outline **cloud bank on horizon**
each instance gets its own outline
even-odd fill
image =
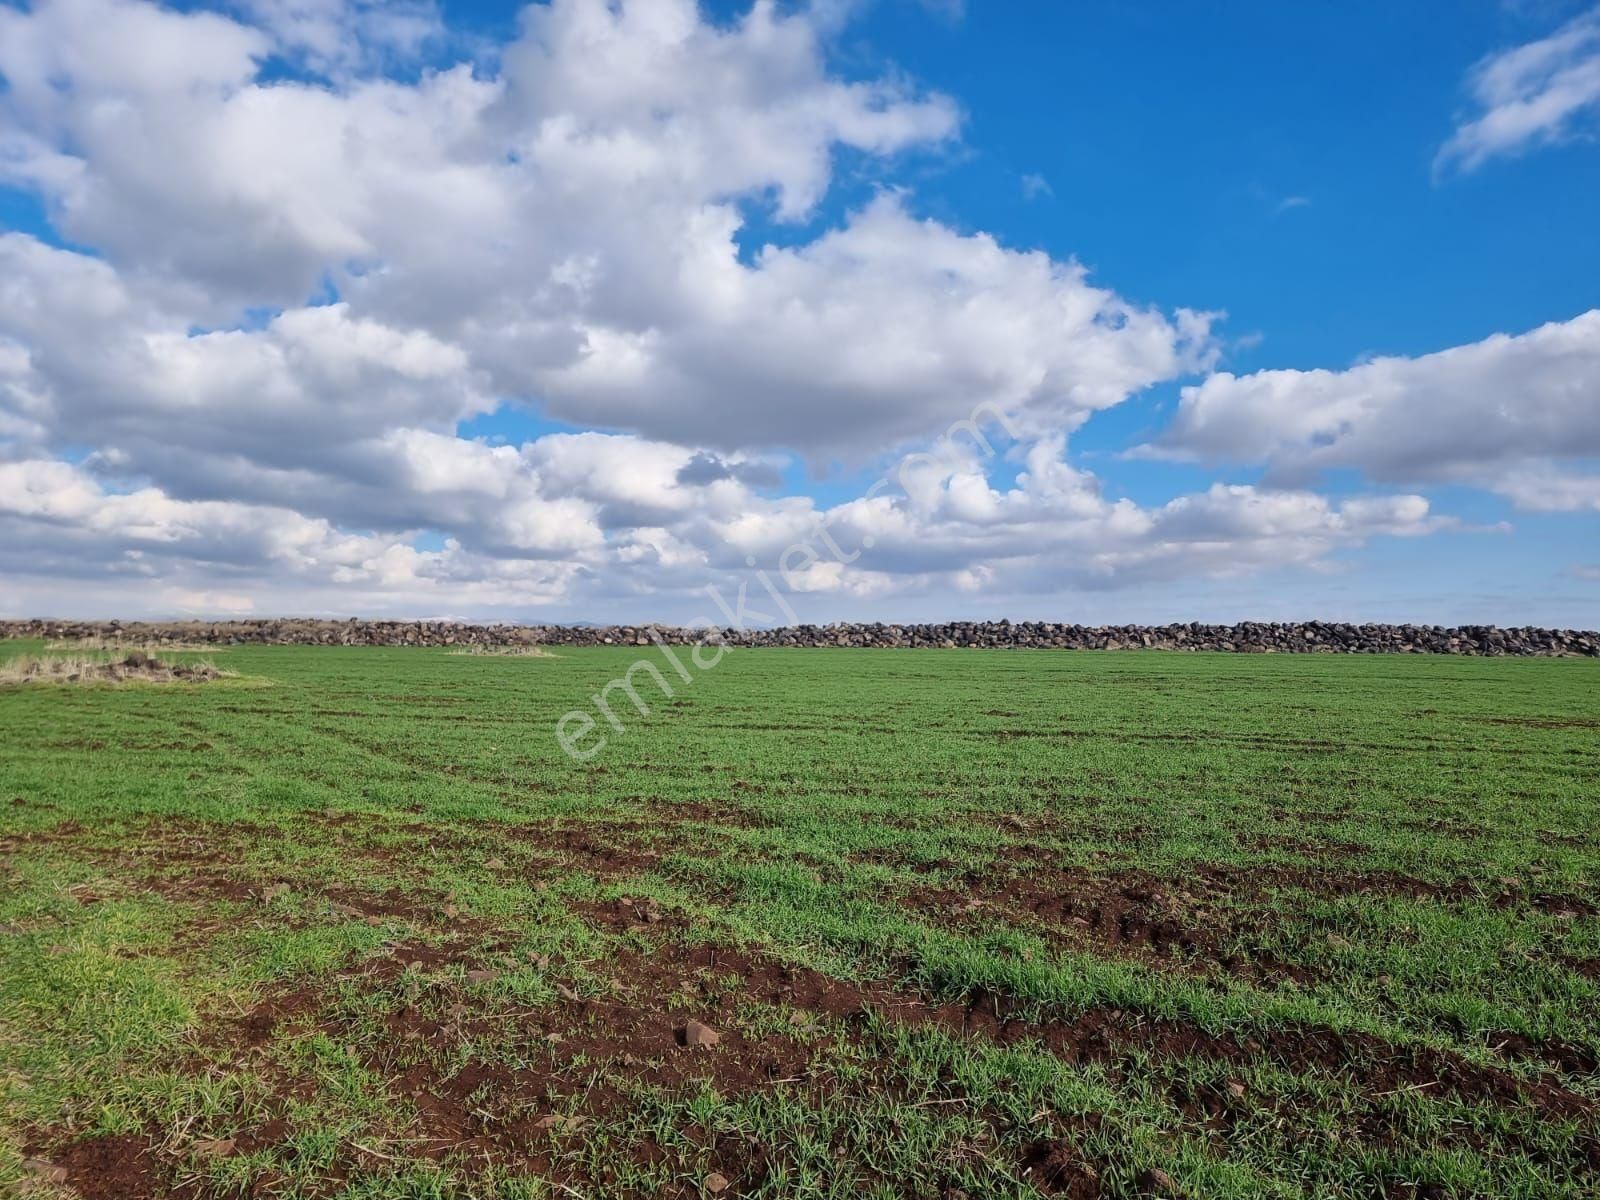
[[[1566,521],[1581,543],[1600,514],[1600,309],[1429,351],[1320,366],[1230,371],[1226,317],[1203,303],[1158,305],[1116,291],[1114,274],[962,222],[918,184],[974,145],[962,99],[839,49],[858,5],[756,3],[716,18],[689,0],[552,0],[523,9],[509,38],[451,29],[427,2],[268,0],[182,11],[142,0],[39,0],[0,11],[0,188],[39,212],[0,228],[0,611],[18,615],[359,614],[555,620],[715,618],[705,588],[733,589],[756,568],[782,578],[804,620],[979,614],[1081,618],[1294,615],[1459,618],[1470,612],[1400,610],[1383,546],[1446,543],[1458,557],[1504,554],[1529,521]],[[1489,174],[1498,159],[1588,137],[1600,98],[1600,9],[1473,66],[1463,85],[1476,107],[1434,149],[1436,175]],[[1077,452],[1079,434],[1166,389],[1178,399],[1116,455]],[[1549,565],[1588,591],[1593,544]],[[1052,171],[1053,184],[1017,186],[1035,210],[1075,186]],[[1533,585],[1504,617],[1553,620]],[[788,555],[823,529],[838,555]],[[1164,471],[1131,487],[1119,471]]]

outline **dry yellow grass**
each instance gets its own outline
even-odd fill
[[[489,646],[473,645],[449,651],[451,655],[470,656],[516,657],[537,658],[558,658],[563,656],[554,654],[544,647],[537,645],[513,646]]]
[[[179,642],[158,642],[109,638],[82,638],[47,642],[44,649],[54,651],[87,651],[125,653],[137,651],[152,655],[164,652],[203,652],[216,650],[216,646],[203,643]]]
[[[39,683],[77,684],[82,683],[116,683],[135,680],[156,683],[193,683],[234,676],[235,672],[221,669],[206,660],[169,664],[137,649],[119,657],[50,654],[24,655],[0,662],[0,685]]]

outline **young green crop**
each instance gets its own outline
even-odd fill
[[[555,727],[653,648],[503,657],[408,649],[241,647],[205,655],[233,675],[206,683],[24,684],[0,688],[0,1182],[79,1170],[87,1147],[139,1147],[150,1193],[374,1196],[1137,1196],[1583,1195],[1600,1165],[1600,662],[1560,660],[1056,652],[736,650],[687,683],[661,663],[671,697],[640,675],[647,714],[623,701],[603,751],[579,764],[557,742]],[[699,1012],[724,1035],[712,1050],[675,1050],[670,1027]],[[624,1043],[632,1028],[662,1034],[656,1050]]]

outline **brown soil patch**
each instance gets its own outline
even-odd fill
[[[1566,968],[1590,980],[1600,981],[1600,958],[1584,958],[1568,956],[1558,956]]]
[[[559,1000],[532,1010],[487,1000],[475,984],[491,982],[510,943],[430,945],[405,941],[312,987],[283,990],[222,1030],[222,1043],[247,1058],[271,1039],[317,1029],[344,1043],[352,1035],[334,999],[341,982],[391,996],[382,1036],[362,1057],[414,1109],[413,1151],[475,1171],[494,1163],[559,1182],[604,1184],[582,1178],[581,1157],[569,1153],[587,1125],[633,1112],[638,1087],[675,1091],[708,1086],[729,1097],[775,1088],[801,1088],[812,1103],[826,1104],[843,1088],[894,1088],[892,1079],[843,1082],[829,1070],[827,1051],[845,1042],[863,1047],[866,1062],[882,1058],[873,1023],[939,1031],[996,1045],[1038,1048],[1068,1063],[1099,1063],[1114,1079],[1149,1070],[1144,1058],[1200,1058],[1248,1066],[1266,1059],[1294,1071],[1343,1075],[1371,1096],[1410,1091],[1502,1107],[1529,1106],[1551,1120],[1593,1120],[1593,1104],[1551,1079],[1526,1080],[1431,1048],[1397,1046],[1371,1036],[1295,1025],[1249,1035],[1207,1032],[1191,1024],[1101,1007],[1065,1018],[1040,1018],[1004,995],[986,992],[939,1004],[889,984],[844,981],[754,950],[686,940],[680,919],[643,899],[624,898],[585,907],[585,918],[643,939],[618,946],[602,960],[613,986],[602,996],[583,996],[558,982]],[[1069,1136],[1052,1135],[1024,1147],[1016,1170],[1044,1194],[1091,1198],[1100,1194],[1099,1165],[1082,1160]],[[748,1194],[768,1180],[777,1151],[743,1139],[706,1134],[702,1161],[730,1181],[724,1196]],[[112,1159],[123,1176],[151,1180],[151,1190],[85,1192],[86,1196],[159,1196],[162,1173],[148,1140],[86,1142],[75,1163]],[[1241,1100],[1208,1084],[1175,1099],[1193,1127],[1225,1138]],[[289,1132],[281,1121],[240,1135],[250,1149],[271,1148]],[[631,1150],[640,1163],[666,1163],[667,1151],[647,1141]],[[285,1097],[306,1083],[283,1080]],[[1600,1142],[1587,1149],[1600,1170]],[[348,1169],[379,1165],[353,1159]]]
[[[140,881],[168,899],[218,901],[259,908],[264,918],[270,914],[274,923],[287,928],[305,926],[308,920],[273,911],[272,905],[281,899],[310,900],[327,915],[349,919],[362,919],[374,925],[393,920],[428,926],[462,929],[474,926],[470,919],[459,913],[450,897],[429,889],[392,887],[378,892],[344,885],[317,886],[241,878],[210,868],[198,868],[185,875],[143,875]],[[202,931],[214,928],[214,923],[205,923]]]
[[[571,823],[563,821],[538,821],[524,824],[482,823],[472,826],[471,846],[491,853],[510,847],[524,848],[542,857],[556,856],[564,863],[604,880],[656,870],[662,858],[677,851],[715,855],[715,847],[708,847],[708,834],[691,826],[706,824],[751,828],[751,814],[738,807],[694,802],[656,805],[650,819]]]
[[[795,1012],[792,1027],[802,1035],[822,1031],[812,1020],[837,1025],[826,1036],[861,1037],[868,1012],[893,1024],[936,1029],[1001,1045],[1036,1045],[1069,1062],[1131,1067],[1133,1053],[1250,1063],[1264,1058],[1297,1072],[1318,1071],[1357,1076],[1371,1093],[1412,1088],[1492,1104],[1530,1104],[1551,1117],[1593,1113],[1591,1103],[1552,1080],[1522,1080],[1498,1068],[1472,1064],[1455,1054],[1422,1046],[1398,1046],[1370,1035],[1291,1025],[1251,1035],[1213,1034],[1186,1023],[1101,1006],[1061,1020],[1027,1016],[1016,1001],[990,991],[939,1005],[888,984],[844,981],[749,950],[668,938],[645,950],[621,948],[608,960],[617,978],[616,992],[601,998],[570,997],[549,1008],[516,1015],[516,1049],[546,1048],[549,1066],[495,1077],[493,1090],[529,1100],[536,1107],[580,1094],[596,1115],[617,1099],[615,1094],[563,1075],[563,1064],[608,1060],[618,1067],[607,1080],[665,1086],[701,1079],[733,1094],[782,1079],[817,1086],[806,1064],[819,1043],[816,1036],[747,1038],[738,1031],[741,1006],[782,1006]],[[429,1010],[405,1004],[390,1017],[395,1047],[415,1042],[444,1062],[461,1042],[492,1033],[505,1037],[505,1017],[466,1007]],[[690,1019],[705,1022],[722,1036],[705,1054],[684,1054],[683,1025]],[[374,979],[394,979],[414,951],[401,946],[385,961],[364,968]],[[646,902],[614,902],[614,911],[636,931],[661,929],[657,922],[634,919]],[[411,1075],[412,1083],[452,1093],[470,1081]],[[448,951],[428,965],[463,962]]]
[[[1600,1057],[1594,1050],[1556,1038],[1537,1040],[1509,1031],[1488,1034],[1484,1040],[1493,1051],[1505,1058],[1542,1062],[1568,1073],[1590,1075],[1600,1071]]]
[[[632,933],[681,931],[687,928],[687,922],[679,915],[667,912],[653,898],[625,896],[604,901],[572,903],[568,906],[590,924],[613,933],[624,932]]]
[[[1546,718],[1524,717],[1497,717],[1495,718],[1468,718],[1491,724],[1546,729],[1600,729],[1600,718]]]
[[[250,838],[277,831],[249,822],[215,825],[179,819],[157,819],[113,847],[85,847],[85,855],[110,873],[176,902],[217,901],[260,909],[286,925],[304,925],[304,919],[290,918],[272,907],[281,898],[322,904],[328,914],[377,922],[393,919],[428,925],[468,928],[472,922],[456,912],[450,896],[424,886],[392,886],[379,890],[317,880],[290,879],[282,875],[235,873]],[[404,850],[352,844],[342,848],[363,857],[391,872],[409,873]],[[66,840],[84,830],[77,822],[66,822],[51,830],[4,839],[0,844]],[[333,832],[343,827],[349,814],[307,816]],[[214,922],[201,922],[201,933],[217,927]]]
[[[1578,917],[1594,917],[1600,914],[1600,907],[1590,901],[1568,894],[1541,894],[1527,896],[1525,902],[1543,913],[1567,919]],[[1517,896],[1503,895],[1495,899],[1499,907],[1508,907],[1517,903]]]
[[[64,1173],[64,1181],[85,1200],[151,1200],[170,1195],[169,1173],[158,1161],[155,1141],[141,1134],[98,1135],[50,1149],[36,1148],[28,1150],[29,1157],[38,1158]]]
[[[1399,1046],[1371,1035],[1311,1026],[1288,1025],[1250,1035],[1212,1034],[1188,1024],[1122,1010],[1093,1008],[1071,1019],[1036,1021],[1013,1015],[1014,1003],[994,993],[981,993],[965,1001],[935,1009],[934,1022],[942,1027],[1007,1045],[1035,1042],[1069,1062],[1124,1063],[1131,1048],[1166,1057],[1196,1057],[1242,1063],[1263,1058],[1297,1072],[1317,1071],[1357,1076],[1370,1093],[1425,1089],[1430,1096],[1453,1095],[1468,1101],[1497,1105],[1528,1104],[1551,1117],[1592,1116],[1594,1104],[1552,1080],[1524,1081],[1499,1068],[1476,1065],[1451,1052],[1420,1046]],[[1594,1147],[1600,1164],[1600,1145]]]
[[[664,852],[647,844],[639,845],[602,836],[592,827],[551,827],[541,831],[531,840],[541,850],[558,854],[565,863],[603,880],[646,873],[656,868]],[[653,831],[642,825],[629,824],[625,826],[612,825],[603,827],[605,833],[633,834],[648,838]]]
[[[631,1105],[629,1090],[639,1086],[673,1089],[703,1082],[726,1096],[778,1085],[819,1086],[810,1069],[814,1047],[800,1037],[781,1033],[747,1034],[734,1025],[735,996],[719,992],[717,952],[707,949],[676,961],[677,988],[665,990],[666,978],[642,992],[633,990],[613,996],[567,1000],[520,1023],[510,1047],[520,1066],[472,1060],[458,1071],[440,1069],[467,1039],[506,1032],[497,1022],[450,1009],[439,1015],[404,1006],[387,1019],[394,1047],[377,1054],[367,1065],[392,1077],[394,1089],[414,1100],[425,1153],[514,1162],[533,1151],[532,1168],[547,1169],[552,1140]]]
[[[625,897],[573,906],[591,924],[629,937],[595,965],[615,977],[605,995],[587,998],[559,984],[560,1000],[534,1010],[506,1008],[459,984],[460,971],[493,973],[510,943],[431,945],[407,942],[335,976],[333,982],[394,991],[384,1038],[365,1060],[414,1106],[418,1148],[430,1156],[513,1166],[559,1181],[577,1169],[566,1139],[634,1105],[634,1089],[709,1086],[728,1096],[779,1087],[803,1089],[822,1103],[841,1084],[824,1065],[828,1047],[872,1038],[872,1018],[1005,1045],[1036,1046],[1069,1063],[1101,1063],[1113,1076],[1145,1069],[1141,1056],[1198,1058],[1247,1065],[1266,1059],[1293,1071],[1343,1075],[1371,1096],[1412,1091],[1501,1107],[1527,1105],[1551,1120],[1593,1120],[1594,1105],[1553,1078],[1524,1079],[1446,1052],[1316,1027],[1288,1026],[1250,1036],[1207,1032],[1191,1024],[1105,1007],[1062,1018],[1042,1018],[1009,997],[986,991],[941,1004],[888,984],[842,981],[755,951],[690,941],[684,920],[646,898]],[[1020,913],[1063,936],[1126,952],[1226,969],[1272,970],[1272,963],[1233,967],[1218,949],[1234,932],[1222,905],[1254,887],[1289,886],[1290,874],[1263,879],[1249,868],[1203,867],[1183,886],[1129,872],[1100,876],[1042,869],[1035,863],[1028,871],[967,879],[968,891],[927,892],[930,908],[947,913],[975,898]],[[535,827],[496,827],[496,843],[514,864],[523,849],[611,878],[655,870],[661,852],[612,840],[648,832],[643,822],[606,826],[539,825],[537,842],[506,837]],[[348,1041],[327,983],[285,990],[219,1031],[223,1045],[246,1057],[288,1029],[317,1028]],[[1052,1138],[1028,1146],[1018,1169],[1043,1192],[1071,1196],[1098,1195],[1096,1167],[1077,1158],[1070,1139]],[[713,1166],[731,1182],[725,1196],[748,1193],[769,1176],[769,1148],[710,1136]],[[331,905],[366,915],[413,915],[437,925],[438,905],[398,891],[377,895],[334,886],[323,893]],[[1191,1123],[1225,1134],[1237,1098],[1202,1088],[1179,1102]],[[1524,1045],[1507,1038],[1492,1042],[1507,1057],[1541,1059],[1565,1071],[1595,1070],[1580,1048]],[[141,1165],[151,1180],[162,1180],[150,1141],[87,1141],[81,1154],[121,1155],[122,1173]],[[164,845],[173,862],[213,862],[216,844],[172,831]],[[793,1010],[785,1024],[750,1020],[750,1006]],[[239,883],[196,870],[190,885],[223,891]],[[166,1194],[155,1191],[85,1192],[86,1197]],[[712,1041],[690,1034],[691,1020],[711,1029]],[[1561,901],[1517,892],[1518,904]],[[1589,1142],[1591,1164],[1600,1171],[1600,1142]],[[252,1135],[262,1147],[274,1144],[265,1127]],[[462,921],[456,932],[482,934],[483,927]],[[493,1057],[469,1048],[495,1045]],[[666,1153],[645,1144],[638,1155]]]
[[[1103,1194],[1099,1172],[1081,1157],[1069,1138],[1036,1141],[1026,1148],[1019,1169],[1020,1176],[1045,1195],[1059,1195],[1074,1200],[1095,1200]]]
[[[936,920],[961,926],[992,923],[995,917],[1024,925],[1065,946],[1137,958],[1152,965],[1232,974],[1243,978],[1310,980],[1311,973],[1250,944],[1252,925],[1247,925],[1238,910],[1229,906],[1230,891],[1202,873],[1182,881],[1164,881],[1142,872],[1095,873],[1087,871],[1039,870],[1013,875],[1004,866],[993,873],[968,872],[960,887],[931,887],[914,890],[902,902]]]
[[[1596,916],[1600,907],[1575,895],[1529,891],[1520,880],[1432,882],[1389,871],[1341,871],[1313,866],[1198,864],[1168,879],[1144,871],[1057,867],[1053,851],[1014,845],[1008,858],[966,873],[954,882],[913,888],[898,901],[938,922],[958,928],[993,925],[995,918],[1031,929],[1064,946],[1135,958],[1151,965],[1265,980],[1315,981],[1315,972],[1283,960],[1258,943],[1262,907],[1275,903],[1280,892],[1297,892],[1320,898],[1359,895],[1488,903],[1500,908],[1524,908],[1567,919]],[[911,862],[902,855],[877,852],[859,858],[920,870],[951,866]]]
[[[417,1151],[431,1157],[510,1166],[561,1180],[573,1166],[562,1157],[563,1142],[586,1124],[632,1109],[634,1089],[710,1086],[726,1096],[778,1085],[824,1091],[832,1082],[811,1068],[817,1049],[841,1032],[814,1021],[813,1016],[859,1014],[864,1003],[856,990],[808,971],[792,971],[725,947],[687,944],[676,938],[648,953],[622,947],[606,961],[618,977],[615,990],[601,997],[581,997],[567,988],[558,1002],[537,1010],[507,1013],[432,977],[413,997],[403,980],[448,967],[480,968],[488,956],[459,947],[439,949],[406,944],[341,975],[375,988],[395,986],[396,1004],[385,1019],[387,1037],[364,1060],[415,1106]],[[271,998],[238,1022],[232,1038],[242,1050],[259,1045],[286,1028],[310,1025],[342,1038],[349,1033],[329,1010],[327,992],[301,991]],[[717,1141],[716,1169],[730,1180],[728,1195],[737,1195],[765,1177],[766,1151],[743,1144],[725,1147]],[[749,1003],[788,1003],[808,1015],[776,1032],[755,1032],[741,1017]],[[505,1050],[491,1059],[459,1059],[461,1048],[482,1038]],[[632,919],[644,903],[595,906]],[[659,931],[661,924],[639,920],[639,927]]]
[[[665,853],[656,843],[665,831],[657,824],[628,820],[571,824],[557,819],[526,822],[480,822],[439,825],[418,821],[400,828],[433,851],[485,863],[502,859],[502,869],[521,870],[558,865],[582,871],[603,880],[640,874],[654,869]]]

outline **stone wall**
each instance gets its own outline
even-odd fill
[[[691,644],[713,633],[732,646],[788,646],[926,648],[1154,649],[1240,652],[1427,653],[1478,655],[1571,655],[1600,657],[1600,632],[1487,626],[1455,627],[1311,622],[1216,625],[1194,623],[1157,626],[1089,626],[1033,622],[958,622],[920,625],[868,624],[809,625],[763,630],[710,630],[651,626],[476,625],[460,623],[359,620],[265,619],[217,622],[90,622],[51,620],[0,620],[0,636],[56,640],[117,639],[138,643],[262,644],[490,647],[536,645],[649,645],[653,635],[671,644]]]

